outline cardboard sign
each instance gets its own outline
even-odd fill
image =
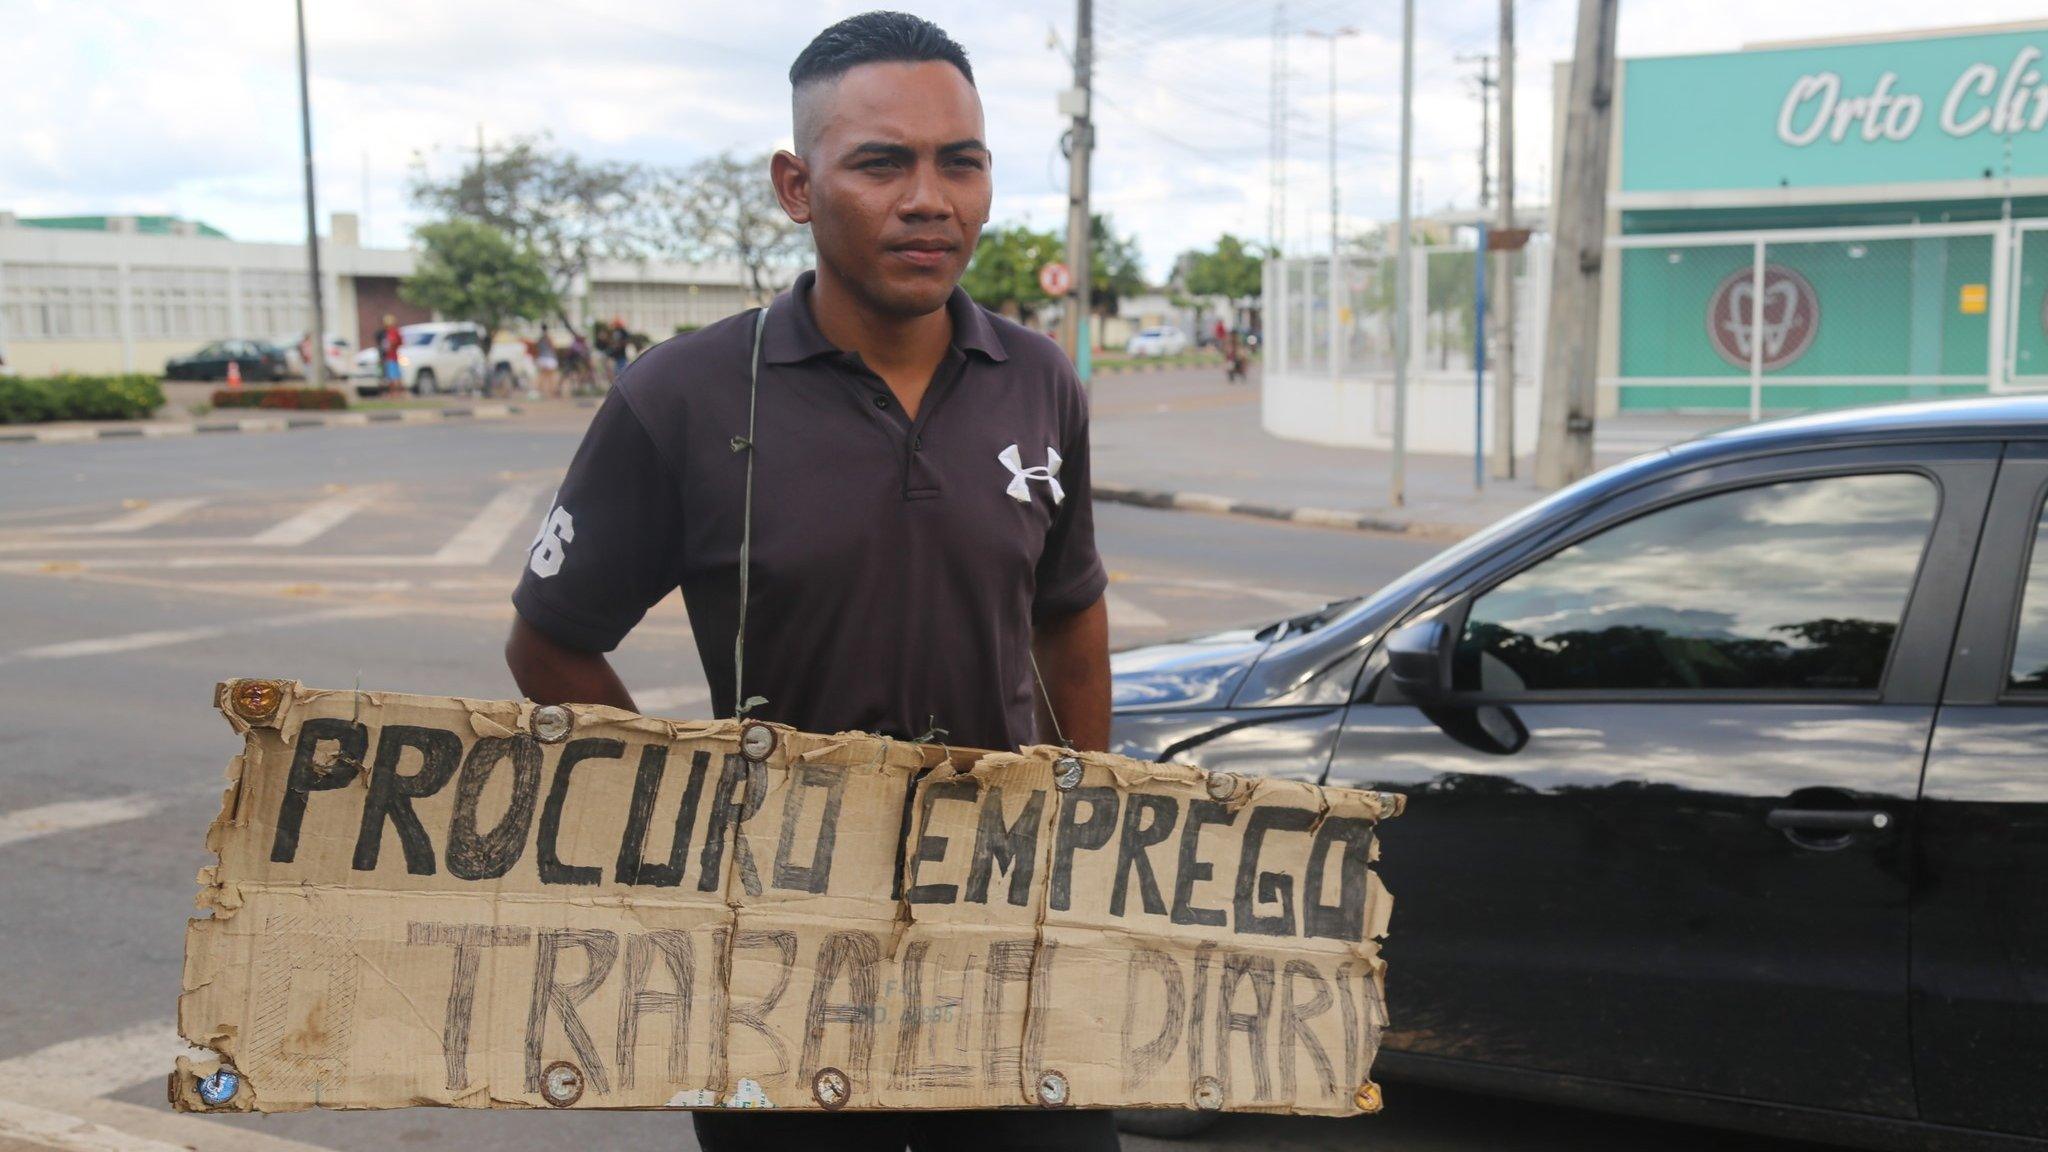
[[[843,1108],[1186,1107],[1329,1114],[1378,1109],[1369,1074],[1386,1018],[1379,948],[1392,902],[1375,874],[1376,823],[1401,811],[1402,797],[1224,774],[1045,747],[988,754],[859,734],[809,735],[771,724],[663,721],[608,708],[309,690],[282,680],[225,682],[216,699],[245,741],[208,840],[220,863],[205,870],[187,942],[179,1031],[219,1061],[179,1060],[169,1091],[179,1109],[276,1111],[315,1107]]]

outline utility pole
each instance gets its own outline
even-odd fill
[[[1069,212],[1067,242],[1067,263],[1072,277],[1062,337],[1085,387],[1089,382],[1092,366],[1092,338],[1090,333],[1091,285],[1091,217],[1089,195],[1089,168],[1092,145],[1092,0],[1077,0],[1077,27],[1074,60],[1074,87],[1061,97],[1061,110],[1073,117],[1067,141],[1070,164]]]
[[[1328,375],[1333,382],[1339,378],[1342,366],[1342,350],[1347,339],[1344,329],[1346,315],[1344,282],[1339,257],[1340,204],[1338,178],[1337,137],[1337,43],[1340,38],[1358,35],[1355,28],[1343,27],[1330,31],[1306,31],[1305,36],[1326,41],[1328,48],[1329,76],[1329,137],[1328,144],[1329,222],[1327,330],[1328,342],[1326,353]]]
[[[1396,508],[1405,505],[1405,471],[1408,364],[1411,352],[1411,310],[1415,304],[1411,287],[1411,215],[1413,99],[1414,0],[1402,0],[1402,35],[1398,218],[1395,298],[1393,440],[1390,485],[1390,501]]]
[[[1500,335],[1495,386],[1494,430],[1495,440],[1491,470],[1494,478],[1511,479],[1516,475],[1515,447],[1515,378],[1516,308],[1515,248],[1504,248],[1500,254],[1494,293]],[[1516,224],[1514,217],[1514,43],[1515,23],[1514,0],[1500,0],[1499,34],[1500,178],[1499,219],[1496,232],[1504,238],[1513,234]]]
[[[1572,63],[1555,220],[1551,299],[1543,374],[1536,475],[1539,484],[1555,488],[1589,475],[1592,469],[1606,198],[1610,152],[1617,0],[1580,0],[1574,59]]]
[[[326,343],[316,213],[313,154],[311,138],[307,46],[303,0],[296,0],[299,83],[301,100],[302,140],[307,241],[313,320],[310,354],[306,357],[308,382],[314,388],[325,386],[325,349]]]
[[[1278,258],[1284,254],[1287,226],[1286,213],[1287,72],[1285,0],[1275,0],[1269,74],[1269,210],[1268,249],[1271,257]]]
[[[1492,71],[1496,58],[1492,53],[1465,54],[1455,58],[1458,63],[1477,63],[1479,72],[1475,79],[1482,114],[1481,137],[1478,153],[1479,175],[1478,206],[1482,211],[1491,205],[1490,157],[1491,147],[1491,108],[1493,93],[1497,83]]]

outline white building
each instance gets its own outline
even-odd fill
[[[124,216],[24,219],[0,210],[0,358],[17,374],[156,372],[166,360],[221,338],[270,339],[311,330],[310,286],[304,245],[238,242],[200,223],[173,218]],[[595,267],[571,314],[600,319],[623,318],[632,330],[658,338],[735,313],[749,304],[743,273],[737,266],[604,262]],[[361,247],[355,215],[336,212],[319,251],[328,330],[364,346],[386,313],[408,323],[433,317],[399,298],[399,283],[412,273],[415,252]]]

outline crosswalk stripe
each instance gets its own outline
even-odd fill
[[[59,527],[50,530],[57,533],[90,535],[138,532],[173,520],[208,503],[209,497],[168,499],[146,502],[120,515],[91,524]]]
[[[157,1019],[104,1035],[70,1039],[24,1055],[0,1060],[0,1085],[47,1082],[54,1072],[61,1076],[63,1093],[74,1096],[100,1096],[164,1076],[171,1070],[176,1056],[194,1052],[178,1034],[173,1020]]]
[[[638,691],[633,693],[634,700],[642,714],[650,715],[687,708],[710,701],[709,689],[692,686],[677,686]]]
[[[13,1100],[0,1100],[0,1143],[11,1144],[17,1142],[69,1152],[189,1152],[185,1146],[137,1135],[61,1112]]]
[[[381,489],[371,488],[345,492],[322,500],[250,538],[249,543],[269,547],[298,547],[315,540],[367,507],[382,494]]]
[[[216,638],[231,634],[277,627],[289,627],[332,620],[382,617],[399,614],[400,608],[384,605],[353,605],[268,618],[239,621],[232,624],[181,629],[145,631],[108,637],[92,638],[35,646],[0,655],[0,664],[26,660],[65,659],[136,651]]]
[[[1114,626],[1137,628],[1154,628],[1167,626],[1166,617],[1135,604],[1116,594],[1110,594],[1106,596],[1109,621]]]
[[[532,502],[548,486],[540,483],[513,484],[497,494],[465,525],[434,554],[432,562],[439,565],[463,565],[476,566],[488,564],[506,542],[527,520]]]
[[[163,798],[146,794],[134,794],[91,800],[59,802],[0,814],[0,846],[31,839],[142,818],[156,812],[163,804]],[[0,1061],[0,1085],[8,1082],[3,1074],[8,1062]]]

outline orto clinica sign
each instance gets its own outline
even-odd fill
[[[1942,184],[1929,192],[1940,196],[1999,195],[2005,183],[2048,180],[2048,23],[2035,28],[1980,34],[1905,35],[1837,45],[1793,46],[1704,55],[1626,60],[1622,86],[1622,207],[1651,200],[1657,193],[1756,190],[1764,200],[1806,190]]]
[[[1780,106],[1776,135],[1784,143],[1795,147],[1844,142],[1853,134],[1862,141],[1907,141],[1927,123],[1927,102],[1922,96],[1897,90],[1899,74],[1885,70],[1865,93],[1846,89],[1841,74],[1825,70],[1801,76],[1791,84]],[[2023,132],[2038,132],[2048,125],[2048,86],[2042,85],[2041,49],[2026,43],[2002,66],[1989,61],[1972,62],[1948,85],[1931,126],[1954,138],[1986,133],[2001,136]]]

